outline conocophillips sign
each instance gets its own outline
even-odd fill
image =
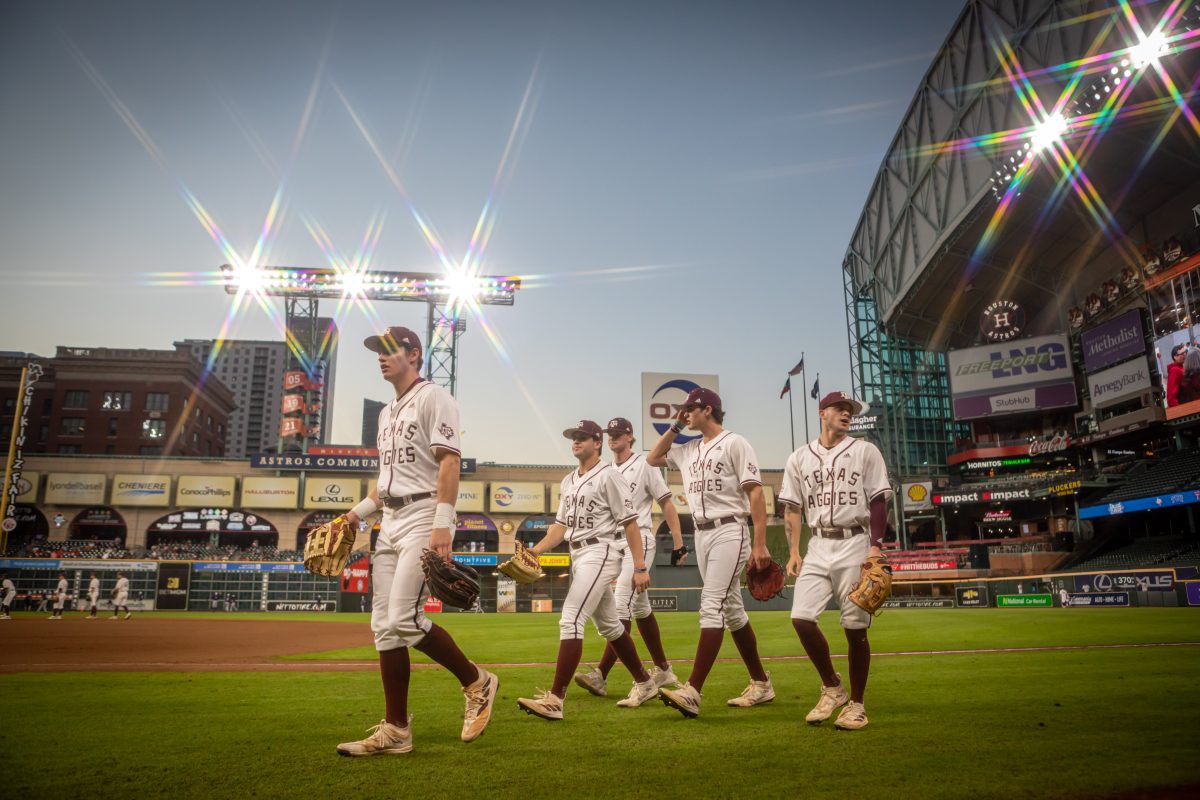
[[[178,483],[176,505],[183,507],[233,506],[236,483],[234,476],[181,476]]]

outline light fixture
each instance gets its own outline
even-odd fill
[[[1158,62],[1159,58],[1167,52],[1168,48],[1165,33],[1159,29],[1155,29],[1148,35],[1139,32],[1139,42],[1130,51],[1130,56],[1135,67],[1140,69]]]
[[[1062,138],[1068,127],[1067,119],[1060,113],[1055,112],[1047,117],[1035,126],[1030,141],[1031,151],[1036,153],[1047,149]]]

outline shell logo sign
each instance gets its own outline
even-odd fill
[[[907,496],[911,501],[919,503],[925,500],[928,496],[928,492],[923,484],[912,484],[907,491]]]
[[[915,482],[903,484],[904,509],[908,511],[931,510],[933,506],[932,497],[932,482]]]

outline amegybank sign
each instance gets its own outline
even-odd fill
[[[1137,396],[1151,389],[1152,384],[1148,359],[1142,356],[1088,376],[1088,383],[1093,406],[1097,408],[1107,407]]]

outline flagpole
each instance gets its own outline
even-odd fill
[[[795,442],[794,414],[793,409],[793,392],[789,390],[788,394],[789,408],[789,418],[791,437],[791,448],[793,452],[796,449]],[[788,379],[790,387],[790,375]],[[802,383],[802,392],[803,390],[803,381]]]
[[[806,376],[805,374],[803,383],[804,405],[805,438],[806,442],[812,441],[809,434],[809,422],[807,405],[807,401],[809,392],[807,386]]]

